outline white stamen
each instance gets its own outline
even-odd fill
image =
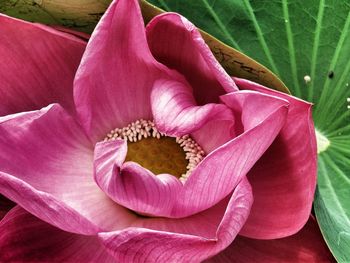
[[[127,125],[126,127],[113,129],[111,132],[107,134],[103,141],[109,141],[118,139],[122,139],[128,142],[136,142],[141,140],[144,138],[153,137],[159,139],[164,136],[167,136],[163,133],[158,131],[155,125],[152,121],[140,119]],[[179,180],[184,183],[198,164],[204,159],[205,153],[201,147],[188,135],[185,135],[181,137],[176,137],[176,141],[179,146],[185,151],[185,157],[188,161],[187,170],[186,174],[182,174]],[[350,99],[348,97],[348,102]]]

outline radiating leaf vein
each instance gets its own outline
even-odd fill
[[[233,38],[229,32],[228,32],[226,27],[222,22],[219,17],[214,10],[210,5],[207,0],[202,0],[203,3],[206,8],[216,23],[217,25],[228,40],[231,43],[228,43],[228,44],[237,49],[242,51],[238,44]]]
[[[266,43],[263,33],[256,18],[252,7],[249,1],[248,0],[244,0],[245,5],[251,18],[254,25],[254,27],[256,31],[258,39],[270,64],[271,65],[271,69],[276,75],[280,76],[279,72],[275,64],[270,52],[269,48]]]
[[[299,97],[301,96],[301,92],[300,87],[298,80],[297,67],[294,44],[293,35],[291,27],[291,22],[290,22],[288,6],[287,0],[283,0],[282,4],[283,6],[283,15],[285,22],[286,31],[288,43],[289,51],[289,55],[291,66],[293,81],[295,90],[295,94],[294,95]]]
[[[324,172],[323,175],[324,173],[325,184],[323,185],[328,185],[327,189],[332,196],[332,204],[338,208],[341,212],[337,214],[340,216],[349,224],[350,224],[350,221],[348,217],[346,216],[347,214],[346,210],[344,208],[340,202],[338,196],[335,191],[334,189],[334,185],[333,184],[331,179],[330,181],[330,176],[322,158],[319,159],[320,169]],[[328,159],[327,154],[325,154],[322,156],[325,160],[327,157],[328,161],[326,162],[329,164],[332,162]]]
[[[319,2],[319,6],[316,23],[315,35],[313,45],[313,49],[311,61],[311,66],[310,75],[312,80],[311,83],[310,87],[308,90],[308,99],[309,101],[313,101],[314,80],[316,77],[316,71],[318,52],[320,35],[323,17],[324,11],[324,7],[325,5],[324,0],[320,0]]]

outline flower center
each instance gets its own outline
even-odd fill
[[[180,137],[169,137],[159,132],[152,121],[140,119],[130,124],[123,128],[117,128],[108,133],[104,141],[108,141],[118,139],[123,139],[128,141],[128,149],[125,161],[132,161],[141,165],[156,174],[166,173],[177,177],[184,183],[189,176],[191,172],[204,157],[204,152],[200,146],[188,135]]]

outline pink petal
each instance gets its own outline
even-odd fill
[[[198,262],[211,256],[226,248],[233,240],[247,217],[252,200],[251,190],[249,184],[244,178],[233,193],[227,206],[226,212],[224,208],[219,215],[217,209],[207,211],[202,214],[196,215],[190,218],[178,219],[145,219],[140,222],[146,225],[153,225],[148,221],[159,220],[153,226],[162,228],[162,230],[153,230],[145,228],[131,227],[121,231],[100,233],[99,237],[118,262],[184,262],[189,261]],[[215,221],[219,218],[217,224],[209,227],[206,220],[208,217]],[[191,231],[182,232],[186,228]],[[198,235],[205,232],[204,236]]]
[[[145,214],[157,216],[166,216],[170,214],[177,196],[182,189],[182,183],[176,177],[167,174],[155,175],[150,171],[133,162],[126,162],[122,166],[120,160],[125,160],[126,152],[126,142],[122,140],[117,141],[97,144],[95,150],[95,157],[94,161],[95,171],[95,178],[99,186],[115,201],[119,204],[141,214]]]
[[[197,106],[191,90],[186,84],[173,80],[168,80],[162,79],[155,82],[151,95],[152,113],[157,129],[162,132],[172,136],[181,136],[192,132],[199,129],[202,126],[211,120],[233,120],[232,111],[222,104],[207,104],[203,106]]]
[[[94,154],[94,178],[98,186],[106,193],[110,196],[113,197],[114,188],[118,186],[115,183],[116,178],[113,170],[115,165],[118,167],[122,166],[127,154],[127,145],[126,141],[117,139],[119,140],[104,142],[100,142],[95,145]]]
[[[311,113],[311,105],[301,100],[285,94],[268,89],[262,86],[246,80],[240,79],[236,79],[237,85],[242,89],[246,89],[253,90],[281,98],[289,101],[290,105],[285,125],[284,126],[275,141],[268,150],[249,173],[248,178],[252,185],[255,201],[253,205],[251,214],[241,234],[252,238],[271,239],[288,236],[295,233],[302,228],[308,219],[310,213],[315,190],[316,178],[316,145],[314,128]]]
[[[74,98],[81,123],[88,134],[94,142],[101,140],[111,130],[117,127],[124,127],[129,123],[141,118],[150,119],[151,115],[150,102],[150,94],[154,80],[165,74],[166,68],[155,60],[149,50],[145,34],[143,21],[137,0],[114,0],[100,21],[91,37],[76,76],[75,83]]]
[[[93,151],[91,143],[84,134],[82,130],[70,116],[58,105],[52,105],[41,110],[13,115],[0,118],[0,193],[14,201],[39,218],[67,231],[82,233],[95,233],[100,229],[110,230],[122,228],[132,215],[123,208],[116,205],[98,188],[93,179]]]
[[[195,99],[201,105],[219,101],[219,96],[225,93],[238,90],[234,83],[215,58],[209,48],[205,43],[196,27],[185,18],[177,14],[171,13],[167,13],[156,17],[146,26],[148,43],[153,54],[157,60],[171,68],[176,70],[184,75],[189,82],[193,89]]]
[[[235,124],[235,130],[237,134],[242,132],[253,128],[261,123],[270,115],[278,109],[282,107],[289,107],[289,103],[287,100],[281,99],[275,96],[268,95],[261,93],[253,91],[240,91],[221,96],[221,98],[225,104],[231,108],[237,120]]]
[[[306,262],[310,263],[329,262],[335,262],[332,256],[324,242],[316,222],[313,218],[310,218],[308,222],[301,231],[292,236],[280,239],[268,240],[259,240],[238,236],[230,246],[221,253],[206,262],[221,263],[227,262],[228,263],[232,262],[243,263],[249,262],[254,263],[277,263],[281,262],[290,263],[302,263]]]
[[[0,245],[1,249],[0,258],[0,262],[114,262],[113,258],[107,253],[103,246],[99,241],[96,236],[87,236],[69,233],[56,228],[35,217],[18,206],[13,209],[8,214],[0,223]]]
[[[173,211],[172,217],[184,217],[205,210],[225,197],[234,189],[237,184],[247,173],[255,163],[260,158],[276,137],[282,127],[283,127],[288,110],[288,102],[271,96],[241,92],[235,92],[221,97],[228,106],[235,106],[234,111],[239,109],[241,116],[243,130],[242,134],[226,143],[210,153],[199,163],[186,182],[183,190]],[[260,110],[261,106],[260,101],[269,105],[267,110]],[[247,118],[253,108],[255,109],[254,118]],[[257,101],[255,100],[257,96],[262,96],[265,100]],[[248,105],[250,107],[242,107]]]
[[[199,144],[204,151],[208,154],[214,150],[232,139],[238,135],[235,132],[234,118],[231,120],[214,120],[210,121],[204,125],[198,130],[192,133],[191,132],[191,137]]]
[[[53,196],[54,195],[37,190],[29,184],[6,173],[0,172],[0,185],[2,194],[14,201],[31,213],[43,220],[61,229],[69,232],[90,235],[95,234],[100,231],[100,228],[87,219],[81,214]]]
[[[154,175],[153,173],[134,162],[127,162],[120,168],[114,170],[115,188],[114,197],[113,199],[118,203],[126,207],[142,214],[146,214],[156,216],[166,216],[171,213],[172,208],[179,193],[182,189],[182,183],[175,177],[169,174]]]
[[[0,96],[1,100],[0,109],[0,116],[26,111],[39,109],[51,103],[57,102],[70,111],[74,113],[73,93],[72,89],[73,83],[73,79],[86,45],[85,42],[71,35],[57,31],[51,28],[46,26],[29,23],[0,14],[0,33],[1,37],[0,48],[0,55],[1,59],[0,70]]]

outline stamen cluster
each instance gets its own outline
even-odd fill
[[[176,137],[176,141],[183,149],[186,155],[186,158],[189,162],[186,168],[187,168],[187,172],[181,176],[180,180],[183,182],[187,180],[191,173],[204,157],[205,154],[202,148],[188,135],[185,135],[181,137]]]
[[[104,141],[106,141],[120,139],[126,140],[130,142],[135,142],[140,140],[144,138],[153,137],[158,139],[162,136],[164,136],[164,134],[159,132],[152,121],[140,119],[127,125],[126,127],[121,128],[117,128],[108,133]]]
[[[117,128],[108,133],[104,140],[105,141],[109,141],[118,139],[122,139],[131,142],[136,142],[141,140],[145,138],[151,137],[159,139],[164,136],[166,136],[165,134],[158,131],[155,125],[152,121],[148,120],[141,119],[127,125],[126,127],[121,128]],[[180,137],[176,137],[176,142],[178,143],[185,153],[186,159],[188,160],[187,171],[186,173],[181,175],[179,179],[183,182],[185,182],[191,173],[204,157],[205,153],[201,147],[188,135],[185,135]]]

